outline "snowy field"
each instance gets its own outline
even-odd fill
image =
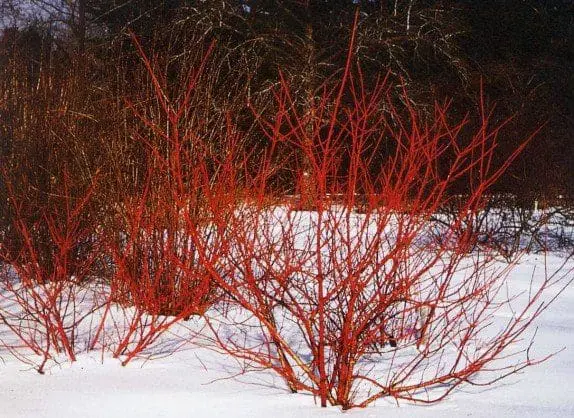
[[[43,376],[5,352],[0,353],[0,417],[7,417],[275,417],[339,417],[343,412],[337,407],[320,408],[316,399],[306,394],[289,394],[280,378],[267,371],[244,373],[233,359],[200,347],[193,341],[186,341],[189,331],[200,326],[198,319],[192,319],[179,326],[147,355],[154,354],[152,359],[137,359],[123,368],[118,361],[98,351],[80,353],[76,363],[51,364]],[[397,403],[391,398],[384,398],[367,408],[348,411],[343,414],[358,417],[401,416],[410,417],[464,416],[515,417],[565,417],[574,415],[574,286],[570,285],[559,298],[536,322],[537,332],[533,354],[538,357],[563,350],[543,364],[531,367],[490,387],[462,386],[444,401],[430,406]],[[539,275],[544,264],[542,255],[525,255],[512,274],[510,284],[517,289],[528,288],[534,267]],[[563,257],[548,256],[547,266],[550,270],[561,264]],[[172,353],[172,347],[182,345],[179,350]],[[7,333],[0,325],[0,333]]]

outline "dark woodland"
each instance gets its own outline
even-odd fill
[[[209,79],[202,85],[215,111],[209,114],[214,121],[231,108],[246,132],[253,128],[253,121],[245,103],[269,103],[268,89],[278,82],[280,73],[296,88],[297,101],[304,106],[344,65],[355,10],[360,13],[354,58],[361,67],[366,84],[372,85],[378,77],[390,75],[398,102],[406,88],[412,105],[429,114],[435,102],[451,101],[450,113],[454,119],[476,114],[481,93],[490,104],[496,103],[495,120],[513,118],[501,141],[501,159],[521,140],[540,128],[535,138],[496,187],[501,192],[509,192],[526,201],[556,199],[557,195],[572,198],[574,181],[574,5],[569,0],[441,1],[350,1],[238,1],[144,1],[80,0],[69,2],[54,0],[2,1],[4,27],[0,45],[0,67],[4,96],[0,105],[3,155],[10,160],[25,153],[30,158],[60,158],[88,178],[96,167],[118,167],[137,156],[137,150],[124,150],[122,156],[104,154],[98,141],[113,142],[110,138],[121,138],[129,120],[119,120],[124,99],[144,94],[146,83],[130,34],[136,35],[146,50],[151,50],[167,74],[169,87],[177,86],[186,67],[194,65],[211,42],[216,42],[215,52],[210,59]],[[53,152],[72,155],[53,155],[44,148],[64,148]],[[75,130],[72,137],[56,130]],[[255,132],[248,141],[260,143]],[[79,154],[73,147],[82,147],[83,163]],[[73,143],[56,145],[59,140]]]

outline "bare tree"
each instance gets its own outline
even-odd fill
[[[9,19],[13,25],[25,25],[34,22],[43,22],[48,25],[51,31],[55,33],[61,31],[72,35],[77,48],[80,52],[84,52],[87,27],[86,24],[86,0],[3,0],[0,4],[0,8],[4,13],[5,19]]]

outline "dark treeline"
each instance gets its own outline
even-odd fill
[[[1,149],[6,166],[45,173],[35,177],[33,190],[46,190],[56,181],[50,167],[65,164],[87,182],[102,168],[117,175],[106,177],[108,192],[117,187],[136,187],[141,176],[141,147],[127,138],[145,130],[126,108],[126,99],[137,105],[148,101],[153,90],[129,34],[134,33],[166,74],[165,85],[175,99],[181,95],[189,69],[199,65],[212,42],[216,43],[199,86],[205,100],[198,100],[185,123],[192,124],[202,117],[204,134],[213,138],[213,153],[221,146],[226,116],[232,113],[238,127],[244,132],[245,144],[256,149],[261,143],[249,105],[263,112],[270,103],[271,90],[282,76],[288,80],[302,109],[343,69],[356,9],[360,11],[354,55],[368,87],[379,77],[390,76],[391,93],[399,106],[404,102],[403,88],[408,91],[409,104],[431,116],[434,103],[449,100],[452,120],[478,114],[481,88],[488,104],[497,103],[493,118],[499,122],[513,115],[508,127],[501,135],[501,160],[536,128],[543,128],[498,186],[499,191],[510,192],[528,201],[574,195],[574,6],[570,0],[439,0],[361,0],[304,1],[300,0],[197,0],[141,1],[89,0],[1,0],[4,29],[0,42],[0,121]],[[148,116],[154,117],[154,106],[147,106]],[[25,162],[17,156],[27,155]]]

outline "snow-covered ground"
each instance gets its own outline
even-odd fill
[[[233,359],[199,347],[192,341],[173,353],[155,346],[157,358],[148,361],[136,360],[124,367],[116,360],[97,351],[81,353],[75,363],[65,362],[50,366],[43,375],[19,362],[7,352],[0,352],[0,417],[231,417],[339,417],[342,413],[338,407],[320,408],[314,398],[307,394],[290,394],[277,376],[266,371],[237,374],[240,369]],[[574,285],[570,285],[561,296],[536,322],[537,331],[534,355],[540,356],[563,350],[543,364],[533,367],[489,387],[463,386],[443,402],[429,406],[397,403],[391,398],[386,398],[365,409],[354,409],[343,414],[358,417],[400,416],[411,417],[463,416],[492,417],[565,417],[574,415]],[[542,255],[529,255],[524,257],[513,273],[510,283],[518,288],[529,286],[532,268],[543,265]],[[186,338],[186,327],[194,328],[193,319],[182,326],[176,327],[163,343],[177,343]],[[547,260],[550,268],[560,265],[561,257],[553,256]]]

